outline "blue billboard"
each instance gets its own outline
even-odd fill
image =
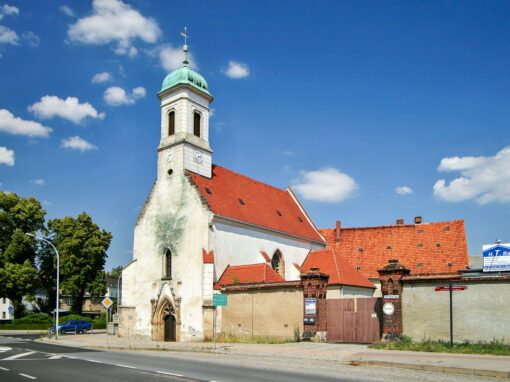
[[[510,271],[510,243],[506,243],[504,244],[499,244],[483,245],[483,272],[493,272]]]

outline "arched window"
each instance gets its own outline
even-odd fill
[[[172,260],[171,251],[168,249],[165,250],[164,261],[164,277],[167,278],[171,278],[172,274],[171,270],[172,268]]]
[[[175,113],[174,111],[170,111],[168,114],[168,135],[170,136],[175,134]]]
[[[285,266],[283,258],[280,251],[276,250],[271,260],[271,267],[284,278],[285,278]]]
[[[194,115],[194,135],[198,137],[200,137],[200,130],[201,130],[200,126],[201,120],[201,115],[197,112],[195,112]]]

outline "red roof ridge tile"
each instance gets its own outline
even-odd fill
[[[341,230],[354,230],[377,229],[397,228],[412,227],[416,227],[428,225],[437,225],[442,224],[464,222],[464,219],[458,219],[456,220],[445,221],[437,222],[431,222],[415,224],[402,224],[384,225],[376,226],[354,227],[341,227]],[[328,232],[335,231],[336,228],[322,228],[318,230]]]
[[[285,190],[291,195],[291,196],[298,206],[305,216],[307,220],[315,230],[317,234],[321,237],[324,242],[326,242],[325,238],[323,237],[316,226],[313,221],[308,214],[295,194],[290,186]]]
[[[260,251],[260,252],[266,261],[270,261],[271,260],[268,254],[266,254],[268,253],[264,251]]]

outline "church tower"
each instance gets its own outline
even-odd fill
[[[165,78],[158,96],[161,101],[161,139],[158,148],[158,179],[170,178],[175,174],[180,174],[185,169],[211,179],[212,163],[212,151],[209,144],[209,105],[214,99],[209,92],[207,83],[203,77],[188,66],[189,62],[187,58],[188,47],[185,42],[184,49],[184,59],[180,68],[169,74]]]

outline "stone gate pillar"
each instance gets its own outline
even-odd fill
[[[312,268],[307,274],[301,274],[301,284],[303,288],[304,308],[304,320],[303,339],[310,339],[317,335],[321,341],[326,341],[327,325],[327,312],[326,297],[329,275],[319,272],[319,268]],[[311,311],[313,298],[315,301],[315,315]],[[307,313],[307,299],[309,309]]]
[[[402,278],[410,274],[410,270],[404,266],[398,263],[398,260],[389,260],[389,264],[378,270],[383,298],[383,339],[391,339],[399,337],[403,332],[402,309],[402,295],[403,287]]]

